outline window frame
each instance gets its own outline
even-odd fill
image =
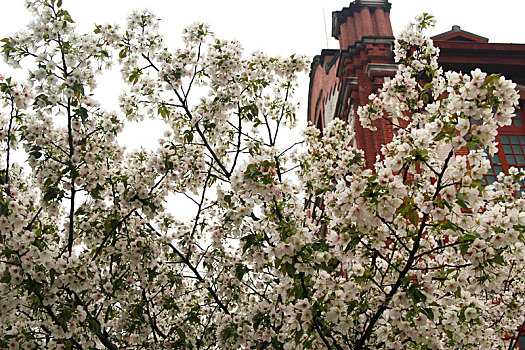
[[[514,125],[499,127],[498,130],[498,134],[496,138],[498,151],[494,156],[488,156],[491,164],[491,169],[485,177],[486,184],[490,184],[494,182],[500,172],[508,173],[509,167],[525,168],[525,112],[522,106],[524,105],[524,101],[520,99],[519,104],[514,113],[519,119],[518,119],[521,125]],[[509,161],[508,156],[514,158],[514,162]],[[525,188],[525,182],[522,181],[522,188]],[[518,157],[522,158],[518,161]]]

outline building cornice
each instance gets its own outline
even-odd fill
[[[363,36],[362,40],[356,41],[354,45],[349,45],[346,50],[342,50],[341,53],[340,67],[342,67],[341,62],[346,58],[354,55],[363,47],[367,44],[386,44],[393,45],[395,38],[390,36]],[[338,76],[340,75],[340,71],[337,72]],[[388,51],[391,53],[393,50]]]
[[[348,17],[352,17],[355,12],[360,10],[365,7],[370,8],[381,8],[388,12],[390,11],[391,5],[388,1],[384,0],[383,1],[379,0],[375,1],[358,0],[353,2],[348,6],[339,11],[332,11],[332,37],[338,39],[340,34],[340,26],[347,22]]]

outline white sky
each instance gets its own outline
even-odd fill
[[[149,8],[162,19],[162,31],[168,39],[176,40],[184,27],[196,21],[209,23],[214,31],[223,37],[238,39],[248,51],[258,49],[269,53],[286,55],[295,52],[313,56],[326,46],[323,16],[323,9],[326,16],[327,29],[331,48],[336,48],[336,41],[330,38],[331,20],[331,12],[349,5],[350,0],[268,0],[264,1],[246,0],[183,0],[92,0],[88,1],[72,0],[64,0],[64,7],[69,11],[81,30],[89,30],[93,23],[121,22],[132,9]],[[437,34],[450,29],[453,24],[461,25],[463,29],[489,38],[491,42],[525,42],[525,31],[523,25],[523,15],[525,8],[525,0],[389,0],[392,4],[391,18],[395,33],[399,32],[407,22],[422,12],[431,12],[438,18],[438,26],[432,33]],[[30,18],[30,13],[24,9],[24,0],[0,0],[3,15],[0,24],[0,34],[4,37],[24,26]]]
[[[161,18],[161,31],[164,35],[167,43],[173,48],[180,44],[179,39],[183,28],[196,21],[209,23],[213,31],[223,38],[239,40],[247,51],[260,50],[272,55],[288,56],[293,53],[303,54],[312,57],[325,48],[338,48],[337,41],[331,37],[331,13],[349,5],[350,0],[268,0],[264,1],[246,0],[147,0],[92,0],[88,1],[72,0],[63,0],[65,8],[69,11],[76,23],[79,32],[91,31],[94,23],[123,23],[127,15],[134,9],[148,8]],[[411,20],[418,14],[424,12],[434,13],[438,21],[437,27],[430,32],[431,36],[450,30],[452,25],[457,24],[465,30],[489,38],[490,42],[504,42],[525,43],[525,29],[523,23],[525,0],[389,0],[392,4],[391,17],[394,33],[398,33]],[[24,6],[24,0],[0,0],[2,12],[2,21],[0,21],[0,38],[6,37],[25,26],[32,17]],[[99,82],[99,86],[114,87],[105,90],[104,97],[110,105],[109,109],[116,109],[115,101],[119,93],[112,79],[117,79],[119,73],[116,72]],[[308,76],[301,78],[301,86],[297,96],[303,105],[298,114],[299,120],[304,124],[306,117],[306,109],[308,89]],[[134,131],[143,136],[144,129],[138,126]],[[0,73],[7,73],[3,61],[0,65]],[[326,20],[326,33],[323,16],[323,12]],[[156,136],[149,139],[156,140]]]

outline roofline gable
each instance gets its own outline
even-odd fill
[[[451,30],[431,37],[432,40],[437,41],[471,41],[475,42],[488,43],[489,39],[485,37],[466,31],[462,30],[459,25],[454,25]]]

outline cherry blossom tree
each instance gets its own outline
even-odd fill
[[[9,64],[23,67],[28,79],[24,84],[2,76],[0,87],[3,108],[0,117],[1,170],[0,217],[0,348],[18,349],[206,349],[210,348],[343,349],[501,349],[514,347],[513,338],[524,317],[525,204],[519,183],[525,174],[516,168],[498,176],[499,181],[487,186],[483,177],[489,170],[488,154],[495,153],[497,126],[508,125],[518,98],[513,82],[476,70],[467,75],[442,71],[437,63],[438,51],[422,31],[434,22],[430,15],[423,15],[398,36],[394,50],[399,70],[358,112],[362,125],[373,129],[381,117],[397,130],[372,169],[364,168],[363,152],[353,147],[353,130],[338,118],[322,131],[310,127],[304,133],[306,148],[298,151],[283,131],[294,126],[296,106],[292,99],[297,75],[308,68],[305,57],[273,58],[260,53],[245,56],[238,42],[218,39],[206,25],[195,24],[184,31],[184,49],[167,49],[157,29],[158,20],[148,11],[130,14],[126,28],[99,24],[93,34],[75,34],[73,21],[59,0],[31,0],[26,2],[36,18],[25,30],[3,40],[3,55]],[[120,141],[121,130],[128,122],[145,118],[161,119],[167,128],[156,150],[126,151]],[[95,76],[117,61],[128,88],[120,97],[121,113],[104,111],[94,97]],[[184,221],[176,215],[182,202],[193,204],[194,216]],[[14,150],[23,149],[27,159],[14,162]]]

